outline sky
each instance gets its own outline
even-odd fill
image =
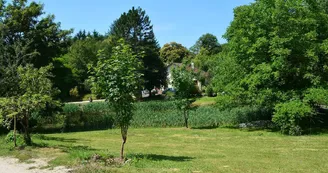
[[[45,5],[45,10],[46,14],[54,14],[56,17],[56,22],[60,22],[63,30],[73,28],[75,33],[81,30],[91,31],[96,30],[103,34],[107,33],[114,20],[118,19],[123,12],[126,12],[134,6],[137,7],[139,6],[146,11],[146,13],[150,18],[154,28],[155,35],[161,46],[167,43],[174,41],[180,43],[186,47],[189,48],[195,43],[200,36],[206,33],[214,34],[218,39],[221,44],[226,42],[222,37],[233,18],[233,9],[238,6],[249,4],[255,0],[167,0],[163,1],[147,0],[38,0]]]

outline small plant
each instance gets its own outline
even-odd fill
[[[69,91],[70,96],[76,99],[80,97],[78,89],[78,87],[76,86]]]
[[[214,93],[212,86],[208,85],[210,86],[207,86],[205,92],[208,97],[213,97],[213,93]]]
[[[16,140],[16,142],[17,146],[21,146],[24,145],[24,139],[22,135],[20,134],[15,134],[14,131],[10,131],[7,135],[5,139],[6,142],[8,143],[12,143]],[[15,137],[16,135],[16,138]]]

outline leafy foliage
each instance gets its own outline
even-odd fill
[[[113,123],[114,112],[111,107],[109,107],[107,103],[91,103],[82,105],[70,104],[66,104],[63,108],[63,112],[64,118],[59,115],[57,117],[57,121],[60,125],[63,131],[67,132],[69,131],[84,130],[94,130],[112,128],[114,124]]]
[[[207,33],[203,35],[202,35],[192,47],[190,48],[191,52],[192,52],[197,55],[198,54],[205,51],[206,51],[206,55],[213,55],[219,53],[221,50],[221,46],[218,42],[218,41],[217,37],[212,34]],[[203,48],[203,51],[202,50]]]
[[[196,87],[194,83],[194,75],[183,66],[181,67],[177,67],[172,69],[172,71],[173,85],[176,91],[176,92],[175,96],[177,100],[176,105],[178,109],[183,111],[185,124],[185,127],[188,128],[188,111],[192,109],[192,103],[196,100],[192,98],[195,97],[195,93]]]
[[[293,101],[277,104],[275,108],[275,112],[273,118],[273,122],[275,122],[279,127],[280,125],[282,133],[287,133],[291,135],[300,135],[302,131],[301,130],[300,121],[305,118],[311,117],[313,114],[313,110],[310,105],[306,104],[299,100],[293,100]]]
[[[184,58],[188,58],[189,54],[190,54],[187,48],[180,44],[175,42],[170,42],[172,43],[168,43],[163,46],[160,51],[160,56],[163,62],[167,64],[176,63],[182,63],[182,62]]]
[[[59,56],[66,48],[69,44],[68,36],[71,32],[71,30],[64,30],[60,29],[60,24],[54,22],[54,16],[52,15],[44,16],[43,5],[35,2],[28,3],[28,0],[16,0],[6,3],[2,0],[0,0],[1,7],[0,18],[0,82],[1,86],[0,91],[0,96],[13,96],[19,94],[19,90],[17,81],[17,69],[20,65],[24,66],[28,63],[34,64],[34,66],[38,68],[42,66],[45,66],[52,62],[52,58]]]
[[[49,71],[54,67],[52,66],[41,67],[40,69],[35,69],[32,65],[28,65],[25,67],[20,66],[18,69],[19,81],[19,87],[21,91],[21,95],[16,96],[12,97],[8,97],[1,100],[0,105],[0,113],[3,120],[5,120],[7,126],[10,128],[11,120],[15,118],[20,121],[24,129],[24,140],[27,145],[31,145],[31,139],[29,129],[29,121],[33,112],[37,112],[45,109],[52,106],[60,106],[59,102],[53,100],[53,96],[58,93],[59,90],[53,89],[52,83],[50,79],[51,75]]]
[[[232,98],[231,103],[242,105],[256,105],[264,108],[271,109],[275,108],[276,112],[275,116],[280,118],[285,116],[286,121],[283,123],[278,123],[282,129],[302,128],[293,122],[303,118],[309,117],[310,109],[316,115],[318,111],[313,107],[319,105],[308,102],[302,98],[306,97],[310,100],[316,100],[313,102],[325,102],[323,98],[320,98],[318,90],[312,88],[326,88],[328,83],[327,58],[327,48],[326,44],[328,37],[327,29],[328,15],[325,10],[321,7],[317,1],[309,1],[305,0],[295,1],[289,1],[279,0],[275,1],[257,0],[254,3],[236,8],[234,12],[235,16],[233,21],[227,31],[225,37],[228,41],[226,57],[219,62],[213,82],[214,86],[218,90],[228,91]],[[295,107],[299,106],[301,107],[294,112],[287,110],[288,105]],[[294,99],[299,100],[299,102],[293,101]],[[233,63],[228,64],[229,61]]]

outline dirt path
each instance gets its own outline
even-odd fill
[[[19,159],[11,158],[0,158],[0,173],[67,173],[71,172],[71,170],[61,166],[62,167],[56,167],[52,169],[47,169],[48,163],[49,160],[45,159],[33,159],[29,161],[32,163],[22,163],[17,160]]]

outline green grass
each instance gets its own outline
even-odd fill
[[[194,105],[199,106],[214,105],[216,103],[215,99],[217,98],[215,97],[209,97],[205,96],[207,97],[202,97],[197,99],[193,104]]]
[[[328,169],[328,135],[304,136],[299,137],[285,136],[277,133],[262,131],[244,131],[233,129],[205,129],[201,130],[195,129],[173,128],[144,128],[140,129],[130,128],[128,135],[128,139],[125,152],[132,161],[121,167],[104,167],[100,165],[92,165],[86,164],[86,160],[95,153],[99,154],[103,156],[110,155],[118,157],[121,143],[120,133],[119,129],[100,131],[39,135],[33,135],[33,141],[40,147],[28,147],[20,151],[9,151],[8,144],[3,143],[3,137],[0,141],[0,155],[17,155],[22,152],[31,157],[40,157],[45,156],[57,158],[50,162],[54,165],[84,165],[78,172],[99,172],[107,170],[109,172],[202,172],[264,172],[268,173],[281,172],[307,172],[311,173],[320,172],[326,172]]]

